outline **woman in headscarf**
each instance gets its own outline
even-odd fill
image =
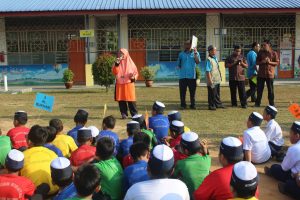
[[[119,108],[122,116],[122,119],[126,119],[128,116],[128,107],[130,112],[131,116],[133,116],[138,113],[136,106],[135,84],[134,83],[137,79],[138,75],[138,71],[137,68],[126,49],[121,48],[118,54],[118,57],[112,70],[116,78],[115,95],[115,101],[118,101],[119,104]]]

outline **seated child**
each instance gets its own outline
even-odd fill
[[[56,134],[56,129],[54,127],[50,126],[47,126],[49,127],[45,127],[47,128],[47,132],[48,136],[46,142],[46,144],[44,144],[44,148],[45,147],[57,154],[57,156],[62,157],[63,157],[61,150],[54,145],[52,143],[55,138],[57,133]]]
[[[167,136],[168,136],[169,125],[170,125],[169,121],[167,117],[163,115],[165,107],[166,106],[162,103],[158,101],[155,101],[152,107],[152,117],[149,118],[149,128],[153,130],[153,131],[156,136],[158,143],[162,143],[163,142],[162,139]]]
[[[245,199],[250,200],[258,200],[255,196],[256,190],[257,192],[258,182],[258,175],[257,171],[255,167],[252,163],[246,161],[242,161],[237,163],[236,163],[233,168],[232,173],[230,184],[233,189],[234,198],[232,199],[241,200]]]
[[[79,109],[75,115],[74,117],[74,121],[76,125],[73,129],[68,132],[67,134],[72,137],[77,145],[78,147],[77,136],[77,131],[82,128],[84,127],[88,120],[88,112],[82,109]]]
[[[127,167],[124,171],[124,181],[123,186],[125,194],[129,188],[134,184],[139,182],[144,181],[149,179],[147,171],[147,165],[149,158],[150,155],[149,146],[142,142],[138,142],[133,144],[130,148],[130,153],[135,163]]]
[[[263,118],[263,116],[256,112],[252,112],[254,113],[251,113],[248,119],[247,124],[248,130],[244,131],[243,138],[243,146],[245,158],[245,160],[253,163],[258,164],[263,163],[269,160],[271,156],[271,151],[269,147],[267,138],[265,134],[261,129],[260,126],[262,122]]]
[[[132,117],[133,122],[134,121],[135,121],[139,122],[141,130],[141,132],[142,132],[146,133],[149,137],[151,142],[150,143],[150,147],[149,145],[150,150],[155,146],[157,145],[157,140],[154,133],[149,129],[147,128],[146,123],[144,116],[140,114],[137,114]]]
[[[119,136],[113,131],[114,127],[115,129],[116,119],[111,115],[104,118],[102,124],[102,129],[104,129],[100,132],[98,137],[97,140],[100,138],[105,137],[109,137],[113,139],[115,145],[114,155],[117,155],[119,147]]]
[[[9,173],[0,175],[0,199],[27,199],[33,196],[36,188],[32,181],[25,177],[19,176],[19,172],[22,168],[24,164],[24,157],[23,153],[17,150],[13,149],[8,154],[5,162],[5,166],[8,172]]]
[[[99,137],[99,129],[95,126],[89,126],[88,129],[90,129],[92,134],[93,142],[92,141],[92,146],[96,146],[98,135]]]
[[[168,119],[170,124],[173,123],[171,122],[175,120],[179,121],[182,121],[181,115],[179,111],[173,110],[174,111],[170,111],[168,114]],[[186,126],[184,126],[184,132],[190,132],[190,128],[189,128]]]
[[[98,157],[99,161],[99,162],[94,165],[99,169],[101,176],[101,183],[100,181],[101,190],[104,195],[108,195],[113,200],[118,200],[122,198],[122,186],[123,174],[123,170],[120,164],[117,159],[113,156],[114,148],[114,143],[112,139],[107,137],[103,137],[98,140],[96,148],[96,156]]]
[[[93,140],[92,134],[90,129],[84,128],[82,128],[78,130],[77,138],[79,145],[78,149],[73,152],[72,153],[70,159],[72,167],[77,168],[83,164],[91,162],[95,159],[96,147],[92,146],[91,147]]]
[[[130,147],[133,143],[133,136],[139,132],[140,132],[140,126],[138,122],[134,121],[131,121],[127,123],[127,132],[128,138],[123,140],[120,144],[118,152],[118,158],[121,162],[125,156],[129,154],[129,151]]]
[[[190,195],[193,196],[193,192],[200,186],[204,179],[210,172],[211,160],[210,156],[208,155],[207,142],[204,140],[200,143],[199,139],[197,134],[193,132],[182,133],[181,143],[180,144],[183,151],[188,157],[182,160],[179,160],[176,165],[173,176],[181,180],[187,185]],[[198,154],[202,147],[203,155]]]
[[[1,135],[0,133],[0,170],[4,168],[5,168],[5,162],[7,154],[10,152],[11,148],[11,142],[9,137],[4,135]]]
[[[26,150],[28,147],[27,140],[26,142],[26,137],[28,134],[30,129],[25,126],[27,122],[28,119],[27,114],[25,111],[16,111],[14,115],[14,121],[13,119],[14,128],[10,129],[7,134],[8,137],[9,135],[12,144],[12,148],[22,151]]]
[[[72,170],[70,161],[66,158],[62,157],[58,157],[52,161],[50,166],[51,168],[51,175],[53,182],[55,185],[59,186],[59,191],[57,195],[52,199],[54,200],[65,200],[65,199],[74,197],[78,194],[77,193],[75,186],[73,182],[73,172]]]
[[[265,167],[265,173],[266,175],[271,176],[280,181],[284,183],[279,183],[279,191],[285,194],[289,194],[296,198],[300,197],[296,195],[299,194],[299,187],[296,187],[296,182],[295,177],[297,177],[300,172],[300,156],[299,158],[300,152],[300,123],[299,121],[295,121],[292,125],[290,129],[290,136],[289,134],[290,141],[293,145],[289,147],[285,157],[284,158],[283,162],[280,164],[274,164],[270,167],[272,168]]]
[[[74,184],[76,188],[77,193],[77,197],[66,199],[69,200],[89,199],[93,199],[92,198],[94,192],[99,192],[100,188],[99,184],[101,179],[100,174],[97,168],[93,165],[82,165],[75,174],[74,180]],[[98,200],[103,200],[100,198],[98,198]]]
[[[172,148],[178,149],[178,147],[180,144],[181,139],[182,135],[184,132],[184,123],[180,121],[174,120],[173,120],[170,125],[170,136],[166,137],[165,136],[165,140],[166,144]]]
[[[46,141],[48,136],[46,128],[38,125],[34,125],[30,130],[28,134],[28,142],[29,148],[24,151],[24,166],[21,171],[21,175],[28,178],[34,183],[36,187],[43,183],[49,184],[50,188],[49,195],[54,194],[58,191],[58,186],[53,185],[51,175],[50,166],[51,162],[58,156],[54,152],[48,149],[43,146]]]
[[[272,157],[273,156],[277,156],[279,152],[282,148],[284,144],[284,139],[283,139],[281,127],[279,125],[275,120],[275,118],[277,114],[278,111],[277,110],[274,106],[270,106],[270,105],[265,108],[263,115],[264,120],[268,123],[267,124],[265,131],[266,137],[267,137],[271,152]]]
[[[63,124],[61,120],[59,119],[51,119],[49,123],[49,126],[54,127],[56,130],[56,136],[53,142],[51,143],[61,150],[62,153],[64,157],[69,158],[72,152],[76,150],[77,148],[77,146],[73,138],[63,133]]]

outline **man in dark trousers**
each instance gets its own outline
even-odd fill
[[[260,48],[260,44],[258,42],[254,42],[252,45],[252,49],[248,52],[247,57],[247,61],[248,67],[247,74],[249,82],[250,89],[246,91],[247,99],[251,96],[251,102],[255,102],[256,100],[256,94],[257,86],[257,82],[254,82],[253,79],[254,78],[257,76],[256,64],[257,54],[258,53]]]
[[[191,109],[196,109],[195,104],[196,82],[196,65],[200,63],[200,56],[195,47],[192,52],[191,49],[191,40],[187,40],[184,45],[185,50],[179,53],[179,55],[177,63],[177,67],[179,70],[179,86],[180,94],[181,108],[184,109],[187,107],[185,99],[186,95],[187,87],[189,88],[191,105],[190,106]]]
[[[221,74],[219,68],[218,60],[216,56],[217,50],[215,49],[217,48],[212,45],[211,44],[208,48],[209,55],[207,59],[205,64],[206,72],[207,87],[208,93],[208,106],[209,110],[216,110],[216,108],[224,108],[220,99],[220,84],[222,79]]]
[[[262,49],[259,51],[256,62],[259,66],[258,70],[257,87],[257,99],[255,103],[255,107],[260,107],[262,97],[265,83],[265,81],[268,89],[268,95],[269,105],[274,106],[274,90],[273,85],[274,79],[275,67],[279,65],[279,59],[277,53],[271,49],[271,44],[269,40],[264,40],[263,44],[262,45]]]
[[[244,57],[241,53],[242,51],[241,46],[237,45],[234,48],[234,52],[226,59],[225,63],[225,67],[228,68],[229,72],[229,82],[231,97],[231,101],[232,107],[237,107],[237,99],[236,95],[237,89],[238,88],[239,97],[242,108],[247,108],[246,94],[245,89],[245,74],[244,69],[248,67],[248,65],[245,58]]]

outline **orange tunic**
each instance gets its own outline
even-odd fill
[[[136,101],[135,88],[135,84],[133,82],[122,84],[118,83],[118,79],[116,82],[115,100],[116,101]],[[116,75],[120,72],[119,67],[114,66],[113,68],[113,72],[115,76]]]

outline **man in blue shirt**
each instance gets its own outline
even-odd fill
[[[206,77],[207,81],[208,99],[208,106],[209,110],[216,110],[216,108],[224,108],[221,101],[220,96],[220,84],[222,79],[221,74],[219,68],[218,60],[216,56],[217,51],[215,46],[211,45],[208,48],[209,55],[207,58],[205,66],[206,66]]]
[[[150,155],[149,147],[144,143],[142,142],[137,142],[130,147],[130,153],[135,163],[134,164],[127,167],[124,171],[124,180],[123,185],[124,189],[124,193],[128,192],[127,191],[133,184],[144,181],[149,180],[149,178],[147,170],[147,166]]]
[[[257,52],[259,52],[260,48],[260,44],[256,42],[255,41],[252,45],[252,49],[248,52],[247,57],[248,68],[247,75],[249,82],[250,89],[246,91],[247,100],[251,95],[251,102],[255,102],[256,100],[256,96],[255,94],[257,89],[256,85],[257,84],[253,82],[253,76],[254,78],[257,74],[256,64]]]
[[[167,117],[163,115],[165,107],[166,106],[162,103],[158,101],[157,101],[153,104],[152,109],[152,117],[149,118],[149,128],[152,129],[157,139],[158,143],[162,143],[163,138],[167,136],[168,136],[169,124],[170,126],[169,122],[168,117]]]
[[[186,95],[187,87],[189,88],[191,105],[190,106],[191,109],[196,109],[195,104],[196,82],[196,65],[200,63],[200,56],[195,47],[193,51],[191,51],[191,40],[189,40],[184,43],[185,50],[179,53],[179,55],[177,63],[177,67],[179,70],[179,86],[180,94],[181,108],[185,109],[187,105],[185,99]]]
[[[78,130],[84,127],[87,122],[88,118],[88,112],[82,109],[79,109],[74,117],[74,121],[76,125],[73,129],[68,132],[67,134],[73,138],[77,146],[79,146],[79,144],[77,140],[77,134]]]

